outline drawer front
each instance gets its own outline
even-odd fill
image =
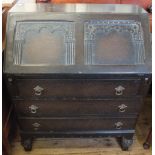
[[[84,79],[78,80],[80,79],[68,79],[62,80],[64,79],[59,80],[51,79],[30,79],[25,80],[19,79],[21,80],[17,80],[17,84],[19,96],[24,97],[96,97],[113,96],[117,97],[124,96],[130,96],[137,95],[139,91],[140,83],[140,79],[133,80],[106,80],[96,79],[98,80],[93,79],[89,80]]]
[[[135,127],[136,119],[134,118],[112,118],[94,117],[76,117],[68,118],[66,117],[62,118],[56,117],[58,118],[23,118],[19,119],[20,130],[21,129],[23,131],[47,131],[51,132],[66,131],[88,131],[107,130],[121,130],[132,129]]]
[[[69,100],[37,100],[31,101],[25,100],[15,101],[16,110],[19,116],[43,116],[41,117],[48,116],[69,116],[88,115],[110,115],[114,114],[119,115],[136,114],[139,113],[142,104],[142,100],[140,98],[136,98],[132,100],[123,100],[119,99],[111,100],[73,100],[75,101]]]

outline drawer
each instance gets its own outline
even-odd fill
[[[134,118],[116,118],[90,117],[74,117],[70,118],[64,117],[40,118],[36,118],[30,117],[32,118],[20,118],[19,121],[20,129],[23,131],[47,131],[52,132],[65,131],[63,132],[69,131],[67,132],[74,131],[88,131],[107,130],[121,130],[132,129],[135,127],[136,119]]]
[[[142,99],[140,98],[133,98],[135,99],[130,99],[126,100],[120,99],[111,100],[107,99],[101,100],[32,100],[22,100],[14,101],[15,103],[16,110],[19,116],[43,116],[41,117],[48,116],[70,116],[89,115],[110,115],[114,114],[119,115],[136,114],[139,113],[142,103]]]
[[[17,84],[19,96],[27,98],[28,97],[79,97],[95,97],[114,96],[118,96],[116,97],[125,96],[130,96],[137,95],[139,92],[140,83],[140,79],[135,79],[116,80],[88,79],[59,79],[61,80],[53,79],[19,79],[18,81],[17,79]]]

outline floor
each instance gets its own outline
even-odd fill
[[[66,138],[68,139],[61,138],[57,139],[52,138],[44,139],[45,138],[36,139],[33,144],[33,148],[31,152],[25,152],[20,144],[20,140],[19,136],[17,136],[11,145],[12,145],[12,155],[151,155],[151,148],[148,150],[144,150],[142,145],[145,140],[146,137],[149,129],[151,125],[151,114],[152,110],[151,103],[151,98],[147,98],[145,105],[141,114],[138,120],[138,123],[136,129],[136,134],[134,138],[134,142],[132,146],[129,151],[122,151],[118,143],[115,138]]]

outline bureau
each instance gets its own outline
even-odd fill
[[[148,89],[151,82],[151,44],[150,40],[148,16],[146,12],[140,7],[132,5],[113,5],[83,4],[61,4],[57,5],[45,4],[17,4],[9,11],[7,26],[7,41],[4,60],[4,72],[5,80],[16,115],[21,137],[21,143],[26,151],[32,150],[32,140],[38,137],[89,137],[112,136],[121,138],[121,145],[123,150],[128,150],[132,143],[137,119],[140,112]]]

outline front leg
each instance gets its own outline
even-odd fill
[[[121,139],[121,144],[122,150],[127,151],[129,148],[133,143],[133,136],[123,136]]]
[[[21,140],[21,144],[24,148],[25,151],[31,151],[32,149],[32,138],[28,137],[22,137]]]

